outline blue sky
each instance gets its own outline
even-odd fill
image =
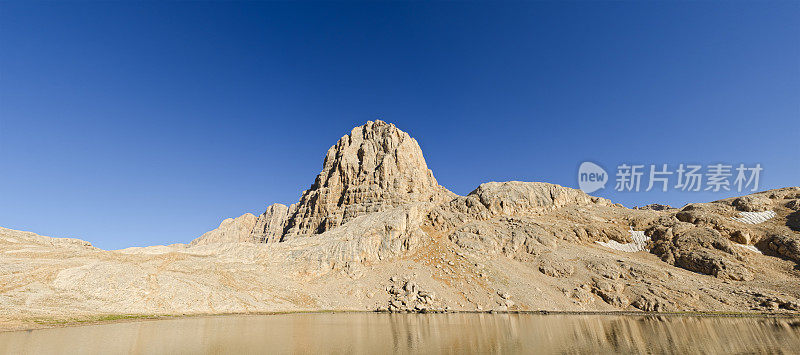
[[[796,2],[706,2],[368,3],[134,3],[0,2],[0,205],[0,226],[54,236],[83,238],[104,249],[188,241],[217,226],[222,219],[249,212],[260,214],[270,202],[294,203],[319,172],[326,149],[357,125],[378,118],[394,123],[418,140],[439,183],[459,194],[467,194],[484,181],[544,181],[577,188],[577,166],[585,160],[597,162],[613,175],[618,164],[763,164],[760,190],[800,184],[800,3]],[[630,206],[655,202],[676,205],[740,195],[735,192],[616,192],[612,181],[596,194]]]

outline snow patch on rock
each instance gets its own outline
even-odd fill
[[[633,242],[629,243],[620,243],[614,240],[610,240],[607,242],[603,242],[597,241],[596,243],[612,249],[627,252],[648,251],[647,245],[651,238],[645,235],[643,231],[634,231],[632,228],[630,231]]]
[[[763,211],[761,212],[740,212],[739,215],[741,217],[732,217],[732,219],[742,223],[751,224],[757,224],[762,223],[776,216],[776,213],[773,211]]]
[[[735,245],[742,248],[754,253],[763,254],[759,249],[752,245],[748,245],[735,243],[733,244]]]

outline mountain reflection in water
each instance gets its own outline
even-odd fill
[[[0,333],[0,353],[68,353],[72,354],[89,353],[260,353],[490,353],[636,352],[715,353],[790,353],[800,349],[800,319],[795,318],[595,315],[482,314],[433,314],[309,313],[303,314],[217,316],[128,322],[110,324]]]

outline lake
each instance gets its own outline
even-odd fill
[[[46,354],[55,353],[86,354],[142,353],[196,354],[267,353],[449,353],[632,353],[765,353],[794,353],[800,349],[800,318],[728,317],[542,314],[494,314],[462,313],[438,314],[316,313],[298,314],[212,316],[140,321],[0,333],[0,353]]]

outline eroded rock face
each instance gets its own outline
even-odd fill
[[[575,270],[574,266],[562,260],[557,261],[555,260],[550,260],[543,258],[539,265],[538,269],[541,273],[551,277],[562,278],[571,276]]]
[[[422,222],[430,209],[431,203],[423,203],[410,204],[367,215],[360,216],[340,227],[311,238],[296,238],[283,243],[292,249],[289,258],[293,260],[302,260],[307,264],[309,273],[321,273],[338,268],[349,262],[371,262],[396,258],[416,249],[426,234],[421,228]]]
[[[611,204],[608,200],[588,195],[579,190],[548,183],[532,182],[508,181],[510,182],[490,182],[482,184],[475,190],[466,196],[460,196],[440,206],[432,213],[431,217],[434,227],[449,228],[460,225],[469,220],[487,220],[499,216],[513,216],[519,214],[529,214],[550,211],[569,205],[589,205],[594,204],[607,206]]]
[[[265,212],[258,217],[251,234],[254,241],[263,243],[280,242],[288,217],[288,207],[282,204],[278,204],[277,203],[269,206]]]
[[[193,241],[192,245],[211,243],[246,241],[270,243],[289,240],[299,237],[322,234],[361,216],[419,202],[444,202],[457,196],[439,185],[427,165],[417,141],[394,125],[377,120],[355,128],[328,150],[321,171],[311,188],[303,193],[298,203],[288,207],[281,204],[272,204],[258,219],[242,216],[231,222],[225,222],[218,228]],[[251,231],[245,231],[245,224],[251,226]]]
[[[685,269],[705,274],[723,278],[728,278],[733,280],[746,281],[753,279],[753,274],[744,266],[731,260],[731,259],[707,250],[692,250],[678,254],[674,264]]]
[[[256,218],[253,214],[248,213],[236,218],[228,218],[222,221],[219,227],[204,234],[190,243],[191,246],[215,243],[226,243],[249,242],[253,242],[251,235],[252,230],[256,223]]]
[[[516,213],[559,208],[568,205],[587,205],[600,200],[597,197],[592,197],[576,189],[567,188],[554,184],[530,182],[511,181],[507,182],[490,182],[482,184],[467,197],[475,196],[492,215],[512,215]]]
[[[771,238],[766,242],[771,250],[780,255],[800,263],[800,239],[796,236],[778,235]]]
[[[663,261],[688,270],[717,277],[735,280],[753,280],[753,274],[738,259],[742,257],[729,240],[722,236],[720,232],[714,229],[703,226],[694,225],[687,222],[663,220],[661,225],[656,226],[647,231],[652,235],[653,247],[650,252],[660,257]]]
[[[427,166],[417,141],[393,125],[377,120],[355,128],[327,151],[322,170],[311,187],[303,193],[298,204],[293,206],[285,230],[283,240],[323,233],[347,222],[359,216],[414,202],[440,202],[451,198],[455,195],[438,184],[431,171]]]
[[[741,211],[750,212],[758,212],[767,210],[771,203],[768,198],[760,197],[745,196],[734,199],[732,202],[731,205]]]
[[[559,223],[555,225],[539,215],[558,211],[566,207],[577,208],[592,206],[613,206],[608,200],[587,195],[579,190],[546,183],[510,181],[512,182],[491,182],[482,184],[467,196],[460,196],[448,202],[440,204],[430,213],[428,222],[432,228],[448,236],[450,240],[460,247],[472,252],[493,255],[501,254],[511,257],[527,258],[556,247],[561,239],[576,241],[589,234],[585,229],[581,229],[572,223]],[[625,226],[617,226],[621,233],[628,233]],[[602,233],[592,229],[592,235]]]
[[[450,240],[460,247],[471,252],[492,255],[502,254],[508,256],[513,256],[521,254],[537,255],[544,251],[557,247],[558,239],[550,232],[535,223],[528,218],[508,218],[504,217],[491,221],[474,221],[454,230],[449,236]]]
[[[628,306],[630,302],[626,295],[623,292],[625,288],[624,284],[600,278],[595,278],[593,281],[593,286],[592,291],[603,299],[607,303],[617,307],[624,308]]]

